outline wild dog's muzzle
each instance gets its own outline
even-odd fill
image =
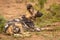
[[[44,14],[38,11],[37,12],[34,17],[35,18],[40,17]]]

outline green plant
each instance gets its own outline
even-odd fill
[[[52,4],[50,7],[51,11],[55,12],[55,14],[51,12],[53,14],[54,14],[53,20],[54,19],[59,21],[60,19],[60,5],[58,4]]]
[[[4,27],[4,25],[6,21],[3,16],[0,15],[0,32],[2,32]]]
[[[30,2],[34,2],[34,0],[30,0]]]
[[[45,3],[46,3],[47,0],[38,0],[38,4],[39,4],[41,8],[43,8]]]
[[[60,22],[60,5],[57,4],[54,4],[50,6],[50,10],[52,10],[50,12],[48,12],[44,9],[41,10],[42,13],[43,13],[43,16],[39,18],[38,17],[35,23],[37,26],[39,26],[39,27],[44,27],[45,25],[53,23],[53,22]],[[52,12],[51,12],[52,11]]]

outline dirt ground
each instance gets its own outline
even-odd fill
[[[0,0],[0,14],[2,15],[7,19],[11,19],[19,17],[22,15],[27,13],[26,6],[26,5],[30,3],[31,4],[34,6],[36,4],[37,0],[34,1],[36,2],[31,2],[28,0],[21,0],[23,1],[17,0],[8,0],[10,1],[6,0]],[[44,7],[47,8],[49,8],[50,5],[54,3],[60,4],[60,0],[55,1],[57,0],[48,0]]]
[[[12,37],[14,36],[9,36],[1,34],[0,35],[0,40],[60,40],[60,31],[54,31],[56,32],[49,31],[51,32],[47,31],[42,31],[44,32],[39,32],[39,35],[37,35],[35,34],[30,37],[20,38],[21,37],[17,38]]]
[[[24,37],[20,38],[22,37],[16,37],[18,38],[15,37],[3,34],[0,34],[0,40],[60,40],[60,29],[58,30],[49,31],[45,30],[40,32],[31,32],[31,34],[32,36],[28,37]],[[52,29],[54,25],[55,29],[57,27],[55,26],[60,27],[60,22],[56,22],[55,24],[54,22],[52,26],[48,26],[48,27],[52,27]],[[57,25],[58,25],[59,26],[57,26]]]
[[[60,40],[60,31],[51,32],[47,31],[43,31],[45,32],[40,32],[40,34],[39,35],[35,35],[35,34],[31,36],[33,37],[28,37],[22,38],[18,37],[20,38],[14,38],[13,36],[9,36],[1,34],[0,35],[0,40]]]
[[[27,11],[26,8],[26,4],[31,2],[26,1],[23,1],[21,4],[20,1],[10,0],[0,0],[0,14],[1,14],[7,19],[12,19],[20,16],[21,14],[22,16],[22,12],[24,15]],[[35,32],[31,32],[32,36],[31,37],[19,38],[21,37],[18,38],[14,38],[13,36],[3,35],[5,34],[0,34],[0,40],[60,40],[60,30],[57,30],[53,31],[42,31],[38,33]],[[60,0],[47,0],[49,1],[45,4],[45,8],[48,8],[49,8],[49,4],[50,6],[51,4],[56,2],[56,3],[60,4]],[[54,23],[58,25],[59,25],[60,28],[60,24],[58,21],[57,23]],[[33,4],[34,6],[34,3]],[[46,7],[46,6],[47,6],[48,7]],[[52,25],[52,27],[53,27],[53,26]]]

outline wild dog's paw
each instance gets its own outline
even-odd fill
[[[35,28],[35,31],[40,32],[42,30],[39,28]]]

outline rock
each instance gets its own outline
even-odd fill
[[[21,34],[14,34],[14,37],[23,37],[23,35]]]
[[[25,37],[30,37],[31,36],[30,32],[27,32],[22,35]]]
[[[26,32],[22,34],[14,34],[14,37],[30,37],[31,36],[30,32]]]

